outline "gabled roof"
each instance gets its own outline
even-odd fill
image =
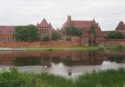
[[[87,20],[80,21],[76,20],[72,20],[74,21],[71,21],[72,26],[76,27],[85,28],[89,28],[93,26],[94,22],[95,21]],[[67,20],[63,25],[61,29],[66,28],[64,27],[68,27],[68,23],[69,24]]]
[[[48,26],[49,25],[46,20],[45,18],[41,21],[40,25],[43,26]]]
[[[125,25],[123,21],[120,21],[120,22],[117,27],[116,29],[118,30],[119,29],[125,29]]]
[[[51,23],[48,23],[45,18],[39,23],[37,23],[38,28],[39,27],[43,27],[52,28],[52,27]]]
[[[61,29],[63,29],[67,27],[73,26],[74,27],[82,28],[83,30],[83,28],[88,29],[93,26],[94,23],[95,25],[95,20],[94,19],[92,20],[73,20],[72,21],[71,16],[67,16],[67,20],[63,25]]]
[[[0,34],[12,34],[15,28],[15,26],[0,26]]]

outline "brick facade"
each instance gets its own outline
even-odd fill
[[[90,45],[94,45],[98,44],[99,40],[102,40],[104,38],[100,27],[98,23],[93,19],[94,20],[81,20],[83,21],[79,20],[73,20],[72,21],[71,16],[67,16],[67,20],[63,25],[61,29],[62,31],[66,28],[72,27],[79,28],[83,30],[83,34],[80,36],[81,40],[80,38],[81,43],[79,44],[87,46]],[[89,30],[91,29],[95,29],[93,30],[95,31],[93,35],[89,34]]]

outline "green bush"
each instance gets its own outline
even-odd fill
[[[71,41],[71,37],[67,37],[66,40],[67,41]]]
[[[43,41],[49,41],[50,39],[48,35],[44,37],[43,36]]]
[[[112,31],[114,32],[110,32],[107,36],[106,38],[109,39],[124,39],[124,35],[120,32]]]
[[[63,30],[63,34],[66,35],[67,35],[80,36],[83,32],[84,31],[80,28],[76,28],[72,26],[73,27],[66,28]]]
[[[122,50],[124,47],[121,45],[117,45],[116,48],[118,50]]]
[[[52,35],[52,40],[55,40],[56,41],[61,39],[61,34],[58,32],[54,32]]]

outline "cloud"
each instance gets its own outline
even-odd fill
[[[120,20],[125,21],[125,4],[124,6],[125,1],[123,0],[92,0],[76,0],[78,1],[72,0],[0,0],[1,5],[0,6],[0,25],[19,25],[32,24],[36,24],[36,23],[41,21],[44,18],[46,18],[49,23],[50,21],[55,28],[58,27],[60,28],[62,25],[66,20],[66,16],[68,15],[72,15],[72,19],[77,20],[93,20],[93,18],[99,23],[103,31],[104,30],[113,30],[117,25]]]

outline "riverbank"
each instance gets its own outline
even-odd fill
[[[36,50],[47,51],[60,50],[98,50],[98,47],[94,46],[74,46],[72,47],[50,47],[44,48],[46,47],[40,48],[25,48],[25,50]]]
[[[1,51],[36,51],[34,50],[38,51],[36,50],[41,51],[48,51],[61,50],[120,50],[125,49],[125,47],[120,45],[119,45],[117,46],[108,46],[104,47],[92,46],[79,46],[65,47],[48,47],[34,48],[0,48]]]
[[[120,45],[116,46],[108,46],[104,47],[92,46],[80,46],[66,47],[50,47],[44,48],[46,47],[40,48],[25,48],[25,50],[34,50],[47,51],[60,50],[89,50],[87,51],[92,50],[120,50],[125,49],[125,47]]]
[[[28,73],[18,72],[17,69],[13,68],[11,68],[9,73],[9,71],[1,71],[0,74],[0,87],[125,87],[125,69],[113,70],[101,71],[97,72],[93,71],[92,73],[84,74],[86,75],[81,75],[73,79],[68,79],[64,77],[54,75],[45,73],[37,74],[32,73]]]

